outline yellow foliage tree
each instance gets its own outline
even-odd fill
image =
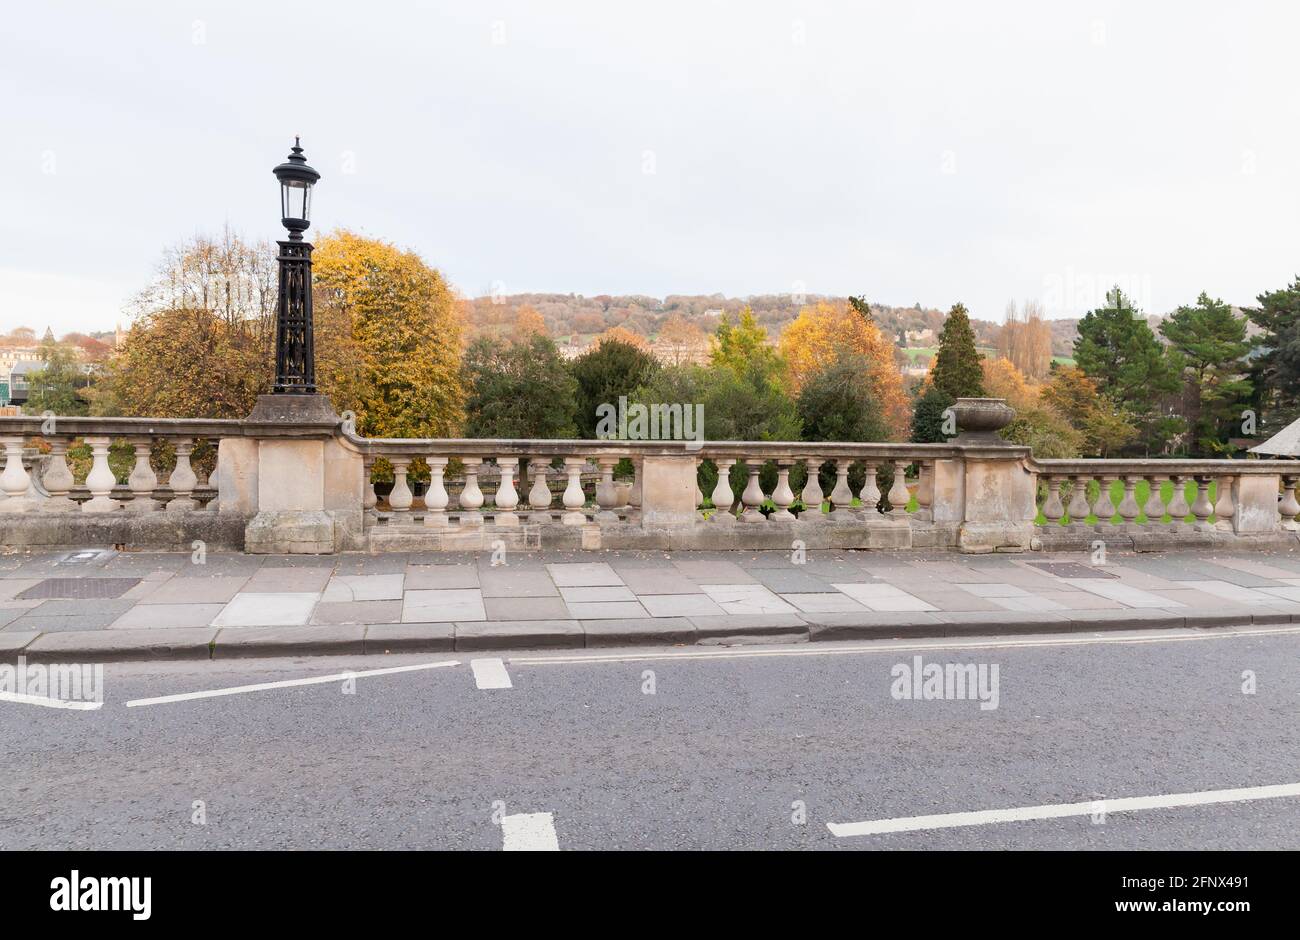
[[[1004,358],[984,358],[981,362],[983,374],[983,386],[988,396],[1005,399],[1012,408],[1018,411],[1027,411],[1038,406],[1038,389],[1027,382],[1025,377],[1012,361]]]
[[[804,383],[813,375],[845,355],[862,356],[870,365],[865,381],[894,440],[904,440],[909,433],[910,411],[900,372],[894,358],[893,345],[871,320],[846,304],[822,301],[803,308],[796,319],[785,327],[780,336],[779,350],[787,365],[791,396],[796,398]]]
[[[371,437],[441,437],[458,435],[463,424],[465,395],[461,374],[462,324],[455,296],[438,271],[428,266],[416,253],[344,230],[325,235],[315,246],[313,270],[315,290],[318,382],[338,409],[355,411],[357,432]]]
[[[517,309],[513,333],[515,338],[522,339],[534,335],[549,336],[545,320],[541,313],[529,304],[523,304]]]

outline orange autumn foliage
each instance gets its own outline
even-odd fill
[[[844,303],[821,301],[801,310],[797,318],[782,330],[779,342],[780,353],[786,363],[791,396],[796,397],[804,384],[813,374],[831,365],[842,355],[862,356],[871,364],[865,378],[874,400],[878,403],[892,440],[905,440],[909,434],[910,410],[901,374],[895,361],[893,345],[873,322]]]

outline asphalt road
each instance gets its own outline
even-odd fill
[[[509,689],[478,689],[469,656],[408,656],[106,666],[104,706],[96,711],[66,711],[0,700],[0,849],[442,848],[500,850],[504,832],[496,817],[549,812],[560,849],[1300,849],[1300,797],[1122,813],[839,838],[825,824],[1300,782],[1300,631],[1251,635],[1163,632],[1152,642],[1133,642],[1136,636],[1013,638],[959,650],[949,641],[743,648],[609,651],[505,654]],[[892,669],[920,652],[924,662],[998,665],[998,708],[981,710],[978,701],[902,701],[891,696]],[[127,708],[127,700],[451,659],[459,665],[356,679],[354,695],[339,681]],[[1244,670],[1255,672],[1256,694],[1242,694]]]

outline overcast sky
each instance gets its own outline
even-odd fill
[[[273,168],[298,132],[319,171],[312,234],[342,225],[416,249],[463,292],[688,293],[854,293],[894,305],[966,303],[973,315],[998,320],[1009,298],[1040,298],[1053,315],[1079,314],[1117,279],[1152,313],[1193,301],[1201,289],[1242,305],[1300,272],[1300,107],[1294,50],[1300,7],[1290,3],[865,4],[843,3],[530,3],[236,2],[40,3],[8,8],[0,44],[0,328],[111,329],[125,300],[147,280],[165,244],[228,224],[250,238],[281,237]]]

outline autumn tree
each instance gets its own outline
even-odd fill
[[[322,390],[330,395],[336,409],[355,411],[357,432],[373,437],[442,437],[458,435],[463,424],[465,396],[461,372],[461,323],[455,297],[441,275],[414,252],[401,249],[388,242],[341,230],[322,237],[314,250],[314,300],[317,316],[317,378]]]
[[[277,277],[273,252],[266,243],[246,243],[228,228],[215,238],[200,235],[166,249],[153,279],[127,305],[133,319],[122,346],[108,359],[103,376],[89,392],[95,415],[231,418],[247,416],[259,393],[268,390],[273,379],[273,338]]]
[[[1017,411],[1028,410],[1038,406],[1038,390],[1029,384],[1025,377],[1011,360],[1003,358],[985,358],[981,360],[983,388],[989,397],[1005,399],[1010,406]]]
[[[593,340],[593,345],[597,346],[607,342],[613,342],[632,346],[644,352],[649,352],[650,345],[646,337],[639,333],[621,326],[614,326],[604,331]]]
[[[516,339],[525,339],[531,336],[538,335],[545,337],[549,335],[544,317],[535,308],[528,304],[523,304],[516,311],[513,334]]]
[[[753,371],[773,381],[783,378],[786,366],[776,350],[770,343],[767,330],[758,324],[751,309],[747,306],[740,311],[737,322],[733,323],[729,314],[724,313],[710,341],[710,363],[715,366],[729,368],[738,375]]]
[[[87,415],[89,411],[87,400],[80,392],[89,385],[89,379],[79,366],[77,355],[72,347],[55,343],[51,340],[41,343],[41,358],[44,364],[43,368],[29,375],[29,391],[24,410],[29,414],[41,414],[48,412],[61,416]]]
[[[953,400],[964,397],[984,397],[981,357],[976,347],[975,336],[966,308],[958,302],[951,309],[941,331],[933,368],[930,374],[931,382],[936,389]]]
[[[781,335],[779,349],[788,369],[788,383],[793,395],[798,396],[810,378],[843,361],[854,362],[867,365],[859,378],[879,412],[886,441],[900,439],[907,434],[909,411],[901,374],[895,361],[893,345],[860,306],[822,301],[803,308],[796,319],[785,327]]]
[[[1083,451],[1090,456],[1106,457],[1135,439],[1138,434],[1138,427],[1132,416],[1113,401],[1100,393],[1097,383],[1077,367],[1059,367],[1053,371],[1051,378],[1041,389],[1039,395],[1040,403],[1061,415],[1083,436]]]
[[[1026,302],[1018,311],[1014,300],[1007,305],[1005,322],[999,330],[997,347],[999,356],[1009,361],[1026,377],[1035,381],[1041,381],[1048,375],[1052,361],[1052,331],[1043,318],[1041,305],[1036,301]]]
[[[666,354],[667,365],[677,366],[698,363],[708,350],[708,338],[702,329],[696,324],[687,320],[678,314],[673,314],[664,324],[658,333],[657,342]]]

